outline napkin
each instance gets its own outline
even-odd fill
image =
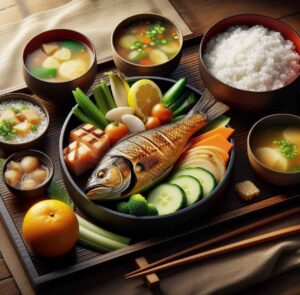
[[[19,22],[4,25],[0,27],[0,42],[2,46],[0,53],[1,74],[0,85],[0,94],[4,93],[13,88],[19,88],[24,86],[24,82],[22,74],[22,50],[29,40],[34,36],[44,31],[56,28],[63,28],[75,30],[87,35],[91,39],[95,46],[97,53],[98,62],[105,60],[111,57],[111,47],[110,40],[112,31],[119,21],[131,15],[148,12],[161,14],[166,16],[178,24],[181,29],[184,36],[191,34],[190,30],[175,9],[168,0],[86,0],[74,0],[62,6],[46,11],[32,15]]]

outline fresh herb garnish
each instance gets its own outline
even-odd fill
[[[16,135],[16,131],[12,129],[13,125],[13,124],[11,120],[4,120],[0,122],[0,136],[4,138],[5,140],[9,140],[15,137]]]
[[[295,144],[294,144],[287,140],[274,140],[272,144],[279,145],[279,150],[282,155],[288,159],[292,159],[296,157],[298,154],[298,150]]]
[[[15,114],[19,114],[20,113],[24,110],[28,109],[28,106],[26,105],[22,105],[19,107],[12,107],[11,110],[14,111]]]
[[[62,185],[61,185],[57,182],[53,181],[50,185],[48,189],[48,194],[51,199],[53,199],[61,201],[65,203],[71,207],[72,209],[74,208],[74,204],[70,198],[68,193]]]
[[[38,130],[38,126],[36,125],[32,125],[31,130],[32,132],[36,132]]]

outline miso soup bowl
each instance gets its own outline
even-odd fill
[[[201,42],[199,55],[200,59],[199,63],[200,69],[200,73],[205,85],[214,96],[219,100],[229,105],[238,111],[241,111],[245,113],[257,113],[265,111],[279,104],[284,102],[285,98],[289,97],[300,89],[300,73],[288,84],[283,87],[274,90],[266,91],[251,91],[239,89],[226,84],[213,75],[207,68],[203,57],[206,46],[209,41],[218,34],[223,32],[231,26],[237,26],[246,25],[248,26],[261,25],[267,28],[281,33],[284,38],[291,41],[295,44],[296,50],[300,55],[300,37],[294,30],[284,23],[266,16],[251,14],[243,14],[241,15],[232,16],[222,20],[211,27],[204,36]]]
[[[23,75],[26,83],[29,89],[38,96],[45,100],[63,104],[71,102],[71,105],[74,101],[72,91],[77,87],[81,88],[83,91],[87,91],[93,83],[97,73],[96,51],[91,40],[84,35],[76,31],[65,29],[55,29],[40,33],[34,37],[28,42],[23,51]],[[86,73],[75,79],[62,82],[51,82],[40,79],[32,75],[26,66],[26,59],[29,54],[38,49],[44,43],[67,40],[65,39],[70,39],[82,42],[90,49],[92,54],[90,67]]]
[[[47,189],[51,183],[54,175],[54,165],[50,158],[44,153],[40,151],[36,150],[28,150],[15,153],[8,157],[4,164],[2,171],[2,175],[1,176],[4,182],[7,187],[14,195],[23,197],[28,198],[35,198],[40,197],[45,195]],[[33,156],[39,159],[40,163],[47,167],[49,172],[47,178],[42,184],[35,188],[26,190],[18,188],[8,183],[5,178],[5,171],[7,170],[7,166],[10,161],[17,161],[21,159],[26,156]]]
[[[286,186],[298,184],[300,183],[300,172],[282,172],[271,168],[262,163],[256,156],[254,150],[253,143],[253,139],[256,135],[258,131],[265,129],[267,127],[278,126],[282,125],[289,124],[295,125],[300,127],[300,117],[295,115],[289,114],[274,114],[265,117],[256,122],[252,127],[249,132],[247,140],[247,148],[248,158],[252,167],[257,174],[263,179],[267,182],[271,183],[275,185]]]
[[[181,58],[182,53],[183,37],[182,33],[179,27],[173,22],[167,18],[163,16],[156,14],[147,13],[143,13],[126,18],[117,25],[112,34],[111,43],[113,55],[113,59],[116,66],[124,73],[129,76],[151,75],[155,75],[162,76],[170,73],[175,70],[179,63]],[[142,20],[157,21],[161,21],[166,23],[174,28],[179,38],[179,49],[176,55],[167,61],[163,63],[156,65],[140,65],[132,62],[124,58],[118,53],[117,48],[117,43],[119,39],[123,32],[123,29],[129,25],[137,23]]]

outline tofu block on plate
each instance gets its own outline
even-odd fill
[[[71,171],[71,172],[77,176],[81,175],[82,174],[90,169],[96,164],[98,160],[93,155],[93,153],[91,149],[86,145],[78,140],[75,140],[67,146],[64,150],[64,159],[66,164]]]
[[[106,152],[109,149],[110,143],[108,136],[104,134],[102,130],[97,128],[90,124],[85,124],[81,125],[77,128],[71,131],[70,136],[70,141],[73,141],[78,140],[83,143],[91,149],[95,158],[100,159]]]

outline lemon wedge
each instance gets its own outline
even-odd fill
[[[154,105],[158,104],[162,98],[162,94],[160,88],[153,81],[146,79],[141,79],[133,84],[130,89],[128,95],[128,105],[135,109],[136,113],[139,117],[143,119],[151,115],[151,111]]]

